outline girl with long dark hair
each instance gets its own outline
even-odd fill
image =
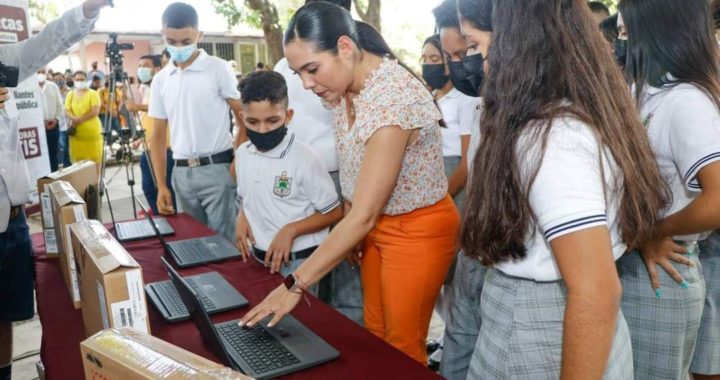
[[[484,103],[480,145],[474,160],[462,234],[464,252],[490,266],[483,286],[480,310],[482,324],[467,378],[487,379],[632,378],[632,356],[628,327],[619,308],[622,290],[614,261],[627,249],[653,237],[659,212],[666,202],[658,167],[622,76],[597,29],[584,0],[497,0],[483,11],[492,14],[492,44],[487,54],[487,76],[482,91]]]
[[[322,1],[306,4],[295,13],[286,31],[284,45],[289,66],[300,75],[305,87],[312,90],[333,109],[336,126],[342,191],[348,202],[347,214],[313,255],[262,302],[242,318],[241,324],[252,325],[272,314],[271,326],[290,311],[299,301],[308,285],[317,281],[348,255],[358,243],[363,242],[361,275],[364,299],[364,321],[368,330],[423,364],[427,363],[425,342],[434,303],[457,248],[456,239],[460,221],[458,211],[447,193],[448,187],[444,173],[438,110],[424,84],[397,62],[381,36],[370,26],[355,22],[347,10]]]
[[[637,246],[638,250],[626,255],[617,263],[624,289],[622,307],[631,331],[635,374],[636,379],[685,379],[692,361],[705,301],[705,285],[699,263],[697,242],[705,239],[710,231],[720,227],[720,89],[720,62],[708,0],[658,0],[651,3],[639,0],[622,0],[619,6],[623,28],[628,37],[627,72],[633,83],[640,113],[663,177],[672,191],[672,202],[663,212],[658,236]],[[708,330],[707,337],[714,341],[697,347],[699,359],[692,372],[709,375],[720,374],[720,332]],[[717,306],[709,305],[707,314],[718,323]],[[711,261],[720,253],[716,248],[702,256]]]

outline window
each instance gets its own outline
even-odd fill
[[[216,43],[217,52],[217,56],[225,60],[230,61],[235,61],[235,48],[233,43]]]
[[[213,43],[205,42],[201,42],[199,43],[198,44],[198,48],[205,50],[205,52],[209,55],[215,55],[214,49],[213,47]]]

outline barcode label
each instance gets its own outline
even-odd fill
[[[75,259],[73,247],[71,241],[71,230],[70,232],[71,225],[66,225],[66,230],[64,238],[65,240],[65,252],[64,254],[68,263],[70,274],[70,279],[72,290],[73,301],[76,302],[80,301],[79,285],[77,277],[77,273],[75,263]]]
[[[132,305],[130,301],[123,301],[117,302],[111,305],[113,320],[113,328],[128,327],[140,327],[135,325],[133,318],[133,310]]]
[[[51,254],[58,254],[58,248],[56,236],[54,229],[44,229],[44,235],[45,241],[46,253]]]
[[[133,327],[138,330],[147,333],[149,333],[147,325],[147,314],[144,288],[140,270],[134,270],[126,272],[126,280],[129,300],[127,301],[130,305],[132,313],[130,319],[131,323],[134,322]]]
[[[49,195],[47,187],[41,195],[41,210],[43,218],[43,224],[44,228],[49,229],[54,228],[54,222],[52,208],[52,203]]]
[[[83,205],[75,205],[73,208],[75,218],[75,222],[79,222],[87,220],[86,219],[85,214],[85,210]]]

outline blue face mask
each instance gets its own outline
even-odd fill
[[[141,83],[149,83],[153,76],[152,73],[152,69],[145,67],[140,67],[137,72],[137,76]]]
[[[166,45],[167,49],[173,61],[177,63],[184,63],[190,59],[190,58],[197,49],[197,44],[187,45],[188,46],[178,47]]]

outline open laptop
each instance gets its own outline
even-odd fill
[[[188,285],[197,293],[199,298],[208,314],[214,314],[246,306],[249,302],[217,272],[211,272],[192,276],[184,277]],[[187,320],[190,316],[177,291],[171,280],[147,284],[145,289],[151,301],[166,322],[175,322]],[[160,258],[169,273],[173,273],[174,276],[181,277],[164,258]]]
[[[166,242],[156,225],[153,218],[147,210],[141,200],[136,198],[138,203],[145,213],[147,219],[164,248],[166,256],[170,256],[179,268],[187,268],[221,261],[233,258],[241,258],[240,253],[234,245],[221,236],[217,235],[208,237],[188,239],[184,240],[170,242]]]
[[[338,358],[340,353],[290,315],[286,315],[278,324],[271,328],[267,327],[266,321],[251,328],[240,328],[237,320],[217,324],[213,324],[198,295],[186,281],[172,272],[168,272],[193,321],[200,332],[205,342],[210,345],[215,354],[228,366],[240,371],[253,378],[261,380],[272,378],[315,366]]]
[[[117,223],[114,217],[114,214],[108,191],[106,186],[104,186],[107,201],[117,240],[121,242],[140,240],[153,237],[155,236],[155,232],[147,219],[141,219]],[[175,233],[172,227],[165,218],[155,218],[154,222],[162,235],[171,235]]]

